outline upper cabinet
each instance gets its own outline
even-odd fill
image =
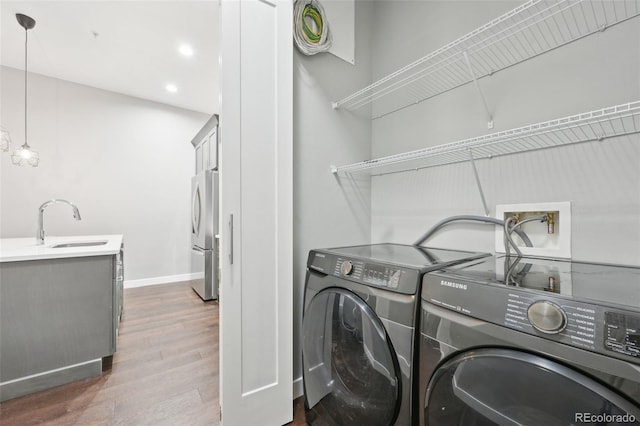
[[[334,103],[332,107],[356,111],[370,104],[373,120],[479,79],[516,64],[567,44],[621,22],[640,15],[640,0],[567,0],[553,1],[531,0],[448,44],[384,77],[368,86]]]
[[[218,166],[218,115],[213,115],[193,139],[191,142],[195,149],[196,174],[206,170],[217,170]]]

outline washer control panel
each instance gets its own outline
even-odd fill
[[[410,269],[396,266],[373,262],[368,262],[352,258],[346,258],[339,255],[332,259],[333,266],[330,270],[331,275],[370,286],[374,287],[378,287],[402,293],[411,294],[416,293],[418,286],[418,272]]]
[[[386,266],[373,264],[365,264],[363,280],[365,282],[373,285],[391,288],[398,288],[400,280],[402,274],[402,270]]]
[[[408,267],[380,262],[369,261],[352,257],[317,251],[311,251],[307,270],[338,278],[403,294],[417,294],[420,284],[420,280],[423,274],[420,270]]]
[[[584,302],[567,297],[502,285],[491,285],[484,283],[465,280],[432,273],[425,275],[422,296],[423,300],[479,319],[508,327],[523,332],[600,353],[620,357],[631,357],[640,362],[640,312],[630,311]]]
[[[532,326],[539,331],[549,334],[557,334],[564,330],[567,324],[567,315],[559,306],[551,302],[544,300],[533,302],[527,309],[527,317]]]
[[[362,277],[364,266],[364,262],[354,261],[342,258],[338,258],[338,260],[335,264],[335,267],[333,273],[336,276],[340,276],[344,277],[349,276],[359,281]]]
[[[398,288],[403,271],[401,269],[374,263],[369,263],[361,261],[346,259],[339,257],[335,265],[334,275],[339,276],[352,278],[358,281],[376,286],[393,289]]]
[[[354,266],[352,262],[347,260],[346,260],[341,263],[340,267],[340,271],[342,275],[351,275],[354,271]]]

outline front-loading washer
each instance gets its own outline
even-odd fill
[[[419,374],[420,423],[431,426],[450,425],[519,425],[523,426],[596,424],[601,425],[640,425],[640,268],[531,258],[518,258],[496,255],[463,265],[429,273],[423,278]]]
[[[423,275],[430,270],[479,258],[489,254],[392,244],[377,244],[373,245],[311,250],[308,257],[302,330],[303,378],[307,421],[312,424],[333,425],[407,425],[417,422],[415,407],[416,396],[415,375],[416,340],[419,292]]]

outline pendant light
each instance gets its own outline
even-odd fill
[[[28,38],[27,36],[28,30],[34,28],[36,23],[34,19],[28,16],[21,14],[16,14],[16,18],[18,22],[25,30],[25,67],[24,71],[25,79],[25,127],[24,144],[15,150],[12,154],[11,159],[13,164],[21,166],[26,165],[37,167],[39,162],[39,154],[28,145],[27,136],[27,54]]]

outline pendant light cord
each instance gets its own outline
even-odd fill
[[[27,132],[27,80],[28,82],[27,75],[27,62],[28,54],[27,56],[28,42],[28,31],[25,27],[25,72],[24,70],[25,76],[25,83],[24,87],[25,93],[25,147],[29,147],[28,143]]]
[[[19,25],[25,29],[24,71],[24,143],[12,153],[11,160],[14,165],[21,166],[27,165],[33,167],[37,167],[39,163],[39,154],[30,148],[28,141],[28,30],[33,29],[36,23],[34,19],[24,14],[18,13],[15,15]]]

